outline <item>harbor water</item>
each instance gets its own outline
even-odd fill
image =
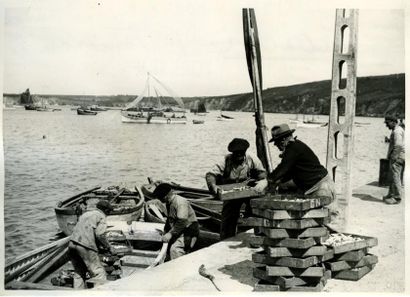
[[[54,206],[60,201],[98,185],[126,185],[131,187],[147,183],[147,177],[172,181],[189,186],[205,188],[204,174],[215,162],[219,162],[227,152],[227,145],[234,137],[247,138],[251,144],[249,152],[255,154],[255,124],[253,113],[241,112],[224,112],[235,119],[230,121],[217,121],[218,111],[212,111],[205,116],[196,116],[187,112],[188,121],[186,125],[125,124],[121,122],[121,115],[119,110],[110,110],[94,116],[80,116],[74,111],[67,108],[54,112],[27,111],[21,108],[3,111],[3,132],[5,177],[4,194],[5,254],[6,260],[22,254],[48,243],[59,232],[54,212]],[[360,124],[354,126],[354,158],[352,164],[352,188],[378,180],[379,159],[386,157],[387,147],[383,137],[390,135],[381,118],[367,118],[357,117],[356,121]],[[327,127],[313,128],[297,128],[295,135],[310,146],[318,156],[322,164],[326,164]],[[266,113],[265,118],[269,129],[275,124],[288,123],[296,115]],[[275,147],[270,146],[274,167],[279,161],[279,152]],[[204,120],[204,124],[192,124],[193,119]],[[327,121],[328,116],[319,116],[314,120]],[[359,180],[358,176],[366,176]]]

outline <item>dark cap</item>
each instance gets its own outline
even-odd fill
[[[105,213],[107,213],[113,210],[113,207],[108,201],[104,200],[100,200],[96,205],[96,207]]]
[[[235,138],[229,143],[228,147],[228,151],[231,152],[237,152],[241,151],[245,152],[249,147],[250,145],[248,141],[244,139],[240,138]]]
[[[280,139],[284,137],[292,134],[295,130],[296,129],[290,129],[288,125],[286,124],[281,124],[279,125],[273,126],[273,128],[271,130],[272,139],[270,140],[269,141],[269,142],[273,142]]]
[[[397,123],[398,121],[397,117],[393,115],[386,115],[385,117],[385,121],[384,121],[385,123],[389,121]]]
[[[166,183],[160,183],[155,189],[153,193],[153,196],[158,199],[162,200],[171,190],[172,188],[170,184]]]

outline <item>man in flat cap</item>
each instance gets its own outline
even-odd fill
[[[383,201],[387,204],[397,204],[401,202],[402,196],[402,189],[401,174],[404,169],[405,161],[404,134],[403,128],[398,124],[398,120],[396,116],[387,115],[385,118],[386,127],[392,131],[390,136],[388,152],[387,157],[389,160],[390,168],[392,175],[392,179],[387,196],[383,196]]]
[[[101,245],[104,250],[108,251],[112,254],[116,253],[111,247],[105,236],[106,228],[107,230],[106,215],[114,209],[108,201],[102,200],[96,204],[96,209],[87,211],[79,217],[79,220],[74,228],[70,239],[69,248],[69,256],[75,271],[81,278],[75,278],[74,288],[85,288],[85,283],[88,271],[90,277],[102,283],[106,281],[107,279],[105,270],[100,260],[98,252]]]
[[[288,124],[282,124],[273,127],[271,131],[272,139],[268,142],[273,142],[276,147],[282,152],[282,159],[279,165],[270,173],[268,178],[273,187],[279,187],[281,190],[281,185],[286,182],[291,181],[296,185],[297,191],[305,195],[328,196],[335,200],[335,195],[334,182],[328,174],[326,168],[321,165],[318,158],[312,150],[304,143],[292,136],[295,129],[289,129]]]
[[[249,147],[249,143],[247,140],[239,138],[235,138],[228,144],[228,150],[230,153],[225,156],[223,161],[215,165],[210,171],[206,173],[206,181],[210,192],[216,195],[219,189],[218,185],[237,183],[243,182],[250,179],[254,179],[256,182],[254,189],[259,192],[263,192],[267,186],[266,171],[261,162],[257,157],[247,153],[246,152]],[[237,223],[239,218],[241,208],[244,202],[246,204],[247,212],[250,212],[249,199],[245,198],[223,202],[222,217],[220,235],[221,240],[234,236],[236,232]]]
[[[169,242],[169,258],[172,260],[189,253],[191,251],[195,244],[199,235],[199,225],[194,211],[188,200],[174,193],[170,184],[166,183],[160,183],[153,192],[153,196],[160,200],[162,202],[166,204],[168,214],[164,229],[163,242]]]

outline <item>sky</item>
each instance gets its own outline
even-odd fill
[[[6,1],[4,5],[3,37],[3,93],[22,93],[27,87],[35,94],[110,95],[123,94],[139,94],[143,89],[148,71],[181,97],[190,96],[214,96],[248,92],[252,90],[248,73],[244,48],[242,20],[242,7],[251,7],[255,9],[261,47],[263,82],[264,88],[331,79],[335,8],[330,5],[313,5],[314,1],[297,3],[284,1],[143,1],[38,0],[34,1]],[[382,75],[405,72],[404,47],[404,26],[405,14],[401,1],[391,1],[391,6],[377,5],[378,1],[373,1],[372,6],[360,5],[359,14],[357,76]]]

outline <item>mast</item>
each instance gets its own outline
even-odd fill
[[[257,154],[269,174],[273,170],[270,152],[268,144],[267,128],[265,124],[262,101],[262,70],[260,48],[255,13],[253,8],[245,8],[243,11],[243,18],[244,40],[249,74],[253,88],[255,110],[256,134],[256,140]]]

